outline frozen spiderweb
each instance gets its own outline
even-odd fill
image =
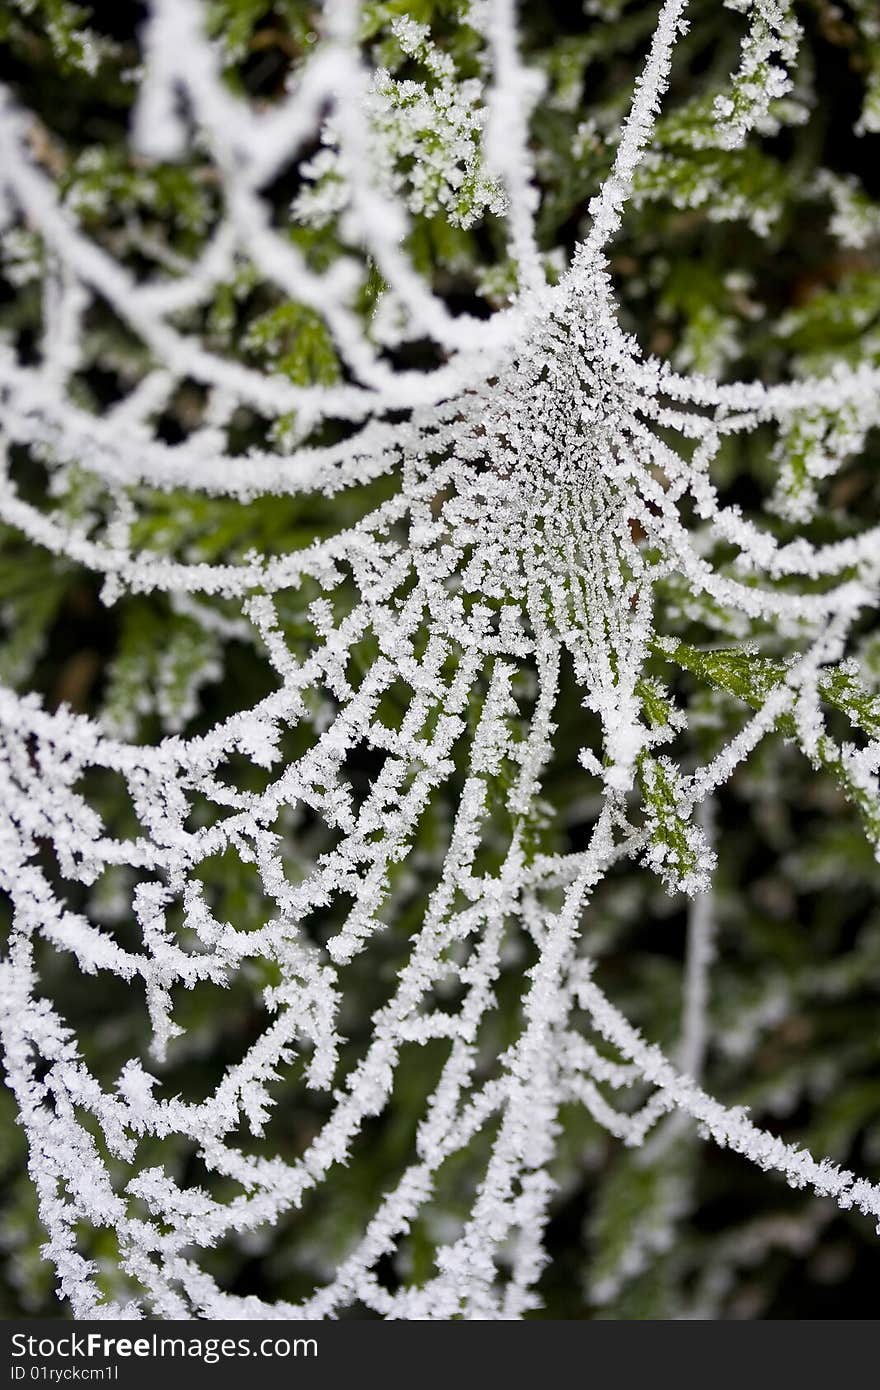
[[[609,176],[591,204],[591,232],[553,285],[537,243],[528,118],[541,86],[519,57],[513,0],[482,0],[470,17],[484,37],[487,75],[478,107],[447,101],[451,162],[405,188],[382,135],[384,81],[362,65],[356,3],[327,0],[318,40],[284,100],[260,112],[228,90],[196,0],[152,0],[133,139],[146,157],[174,160],[196,138],[209,153],[222,189],[222,213],[199,260],[141,281],[90,237],[34,157],[28,114],[4,97],[0,150],[6,216],[37,231],[44,253],[45,334],[38,363],[0,358],[4,444],[31,448],[58,480],[74,467],[98,479],[115,505],[83,519],[28,499],[7,468],[0,480],[0,518],[33,543],[102,575],[108,603],[123,593],[168,593],[210,630],[248,631],[270,658],[276,688],[205,734],[141,746],[110,735],[98,722],[0,690],[2,882],[15,916],[0,983],[3,1041],[60,1291],[80,1317],[324,1318],[356,1305],[390,1318],[518,1318],[535,1305],[561,1105],[580,1104],[611,1134],[636,1146],[673,1110],[757,1165],[880,1219],[880,1188],[765,1132],[700,1089],[711,915],[711,794],[781,720],[814,762],[841,769],[858,808],[876,807],[880,742],[835,745],[822,720],[822,681],[844,654],[853,623],[875,600],[880,538],[875,530],[835,545],[781,544],[717,498],[710,467],[726,438],[768,423],[786,431],[805,409],[847,414],[845,449],[877,421],[880,373],[866,367],[772,388],[682,376],[641,355],[619,327],[604,258],[650,144],[686,2],[664,3]],[[267,1230],[335,1176],[391,1099],[401,1051],[440,1040],[445,1056],[402,1173],[377,1199],[368,1227],[307,1299],[295,1305],[226,1293],[201,1257],[211,1247]],[[674,578],[718,615],[718,631],[763,620],[801,640],[801,655],[759,694],[752,717],[713,761],[685,775],[662,750],[682,724],[679,710],[652,716],[641,673],[657,643],[652,618],[654,585]],[[591,894],[616,863],[642,860],[673,889],[695,894],[680,1067],[645,1040],[594,982],[582,942]],[[392,474],[398,485],[360,520],[293,552],[216,564],[152,552],[137,543],[137,489],[184,488],[230,498],[344,491]],[[337,384],[301,385],[223,357],[182,324],[244,256],[261,279],[322,318],[345,369]],[[462,160],[476,200],[505,218],[519,292],[488,320],[453,314],[406,256],[407,216],[430,200],[453,212]],[[465,759],[460,796],[405,958],[358,1062],[345,1074],[339,1060],[347,970],[379,934],[395,930],[393,876],[409,855],[420,817]],[[166,1094],[161,1067],[183,1040],[174,1012],[180,988],[227,983],[255,960],[273,964],[265,1029],[202,1102]],[[80,1041],[42,990],[39,963],[47,946],[99,982],[110,973],[142,990],[154,1043],[104,1085],[85,1062]],[[563,855],[533,853],[563,663],[569,662],[602,744],[579,752],[584,780],[601,790],[601,807],[584,849]],[[783,95],[798,33],[784,4],[755,0],[731,97],[716,108],[719,145],[728,149],[768,123],[769,102]],[[440,1168],[484,1131],[492,1138],[464,1220],[439,1246],[430,1276],[389,1291],[377,1272],[430,1200]],[[156,366],[103,418],[75,403],[83,317],[100,299],[149,350]],[[318,274],[274,221],[265,189],[301,158],[299,216],[336,218],[351,252]],[[280,1081],[293,1067],[328,1104],[301,1154],[269,1156],[245,1142],[271,1120]],[[268,910],[249,931],[214,916],[199,869],[227,852],[257,872]],[[137,950],[66,902],[56,881],[87,886],[118,865],[129,869]],[[531,960],[521,987],[518,1035],[488,1062],[480,1038],[509,962]],[[227,448],[227,426],[238,406],[295,422],[287,446],[237,456]],[[207,388],[207,419],[180,444],[165,444],[153,428],[157,413],[185,378]],[[282,857],[285,817],[300,806],[330,837],[294,882]],[[142,1151],[169,1137],[190,1141],[215,1185],[182,1182]],[[115,835],[89,800],[88,779],[97,769],[125,783],[131,830]],[[108,1297],[78,1241],[82,1228],[113,1231],[122,1296]],[[375,333],[353,306],[368,256],[387,286]],[[313,590],[305,647],[287,640],[283,598]],[[366,746],[380,769],[359,802],[344,775],[347,756]],[[320,944],[303,924],[333,902],[345,901],[338,929]],[[508,835],[487,862],[485,828],[500,785]],[[261,791],[240,791],[230,770],[241,759],[266,771]],[[429,340],[437,363],[418,371],[394,350]],[[391,690],[403,704],[396,724],[382,715]],[[367,639],[378,653],[363,670],[353,656]],[[398,38],[417,51],[422,31],[402,25]],[[719,543],[738,555],[734,567],[712,562]],[[647,813],[636,815],[631,790],[640,777]],[[55,881],[39,865],[47,844],[58,867]],[[303,735],[296,756],[283,753],[291,729]],[[326,421],[341,438],[319,442]]]

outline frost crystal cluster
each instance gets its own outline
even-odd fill
[[[18,88],[3,93],[0,129],[4,275],[37,316],[25,349],[7,325],[0,349],[3,460],[0,512],[10,565],[45,579],[8,586],[1,708],[0,882],[11,909],[0,995],[5,1060],[59,1291],[77,1316],[518,1318],[542,1305],[546,1230],[572,1173],[610,1135],[629,1157],[635,1215],[593,1270],[590,1295],[600,1307],[676,1242],[697,1135],[763,1170],[772,1201],[789,1185],[812,1194],[796,1238],[808,1241],[837,1206],[880,1222],[880,1186],[703,1089],[706,1050],[747,1057],[785,991],[770,945],[758,996],[712,999],[725,849],[719,808],[736,778],[780,794],[761,752],[769,742],[825,789],[827,804],[880,848],[880,711],[871,625],[880,568],[880,530],[862,521],[834,532],[820,514],[880,421],[880,371],[871,352],[815,350],[809,297],[779,319],[794,368],[766,381],[728,371],[759,309],[751,281],[728,265],[696,313],[669,266],[641,285],[625,227],[657,207],[759,240],[784,214],[761,144],[804,127],[812,102],[797,65],[801,27],[788,0],[741,0],[714,9],[736,61],[695,99],[674,103],[676,60],[690,42],[686,0],[637,6],[640,63],[630,105],[579,109],[589,51],[541,52],[511,0],[424,6],[290,3],[290,70],[269,98],[235,80],[237,7],[153,0],[142,32],[126,157],[93,145],[66,162]],[[617,992],[603,962],[613,925],[657,890],[687,921],[668,1018],[655,1035],[630,980]],[[28,684],[72,573],[118,632],[98,703],[83,710],[75,662],[53,700]],[[851,257],[874,244],[880,217],[847,175],[826,170],[805,190]],[[579,179],[540,130],[575,113],[565,158],[587,172],[577,237],[549,245],[553,199]],[[224,1251],[287,1258],[291,1298],[228,1286]],[[57,43],[73,66],[99,68],[114,41],[87,29],[87,12],[52,4]],[[646,354],[618,302],[666,295],[667,342]],[[760,452],[766,507],[730,494],[731,459]],[[784,1208],[752,1233],[757,1252],[786,1241]],[[593,6],[598,33],[621,25],[622,4]],[[709,1279],[689,1308],[698,1317],[723,1295]]]

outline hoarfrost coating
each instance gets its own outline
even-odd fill
[[[228,88],[197,0],[151,0],[133,139],[144,158],[175,159],[196,139],[211,154],[224,211],[199,259],[140,281],[96,241],[34,154],[29,114],[3,95],[0,173],[8,222],[22,218],[41,241],[45,332],[35,364],[0,356],[4,446],[28,445],[61,483],[72,469],[97,477],[117,501],[109,521],[34,504],[3,470],[0,518],[34,544],[103,576],[103,597],[164,592],[207,633],[204,679],[210,679],[210,634],[230,630],[260,644],[275,670],[274,690],[203,734],[141,746],[99,722],[2,689],[2,883],[15,917],[0,980],[2,1034],[59,1289],[79,1317],[327,1318],[356,1303],[389,1318],[519,1318],[535,1305],[561,1105],[579,1104],[624,1145],[657,1142],[683,1121],[770,1173],[880,1220],[880,1187],[760,1129],[700,1088],[712,951],[713,794],[770,731],[781,729],[844,787],[876,849],[880,839],[880,721],[843,658],[855,622],[877,602],[879,530],[825,545],[779,541],[719,498],[710,468],[726,440],[761,426],[807,430],[804,491],[782,473],[779,507],[806,517],[814,488],[880,420],[880,370],[841,364],[819,378],[720,384],[643,357],[619,325],[605,257],[630,200],[650,189],[652,135],[686,19],[686,0],[663,3],[609,176],[590,202],[590,230],[560,275],[539,248],[529,120],[542,80],[520,60],[513,0],[474,0],[467,20],[484,38],[484,72],[462,88],[422,25],[400,20],[395,37],[434,74],[430,90],[364,67],[353,0],[324,3],[319,37],[283,100],[260,111]],[[388,1107],[402,1048],[441,1039],[448,1051],[403,1173],[379,1199],[360,1240],[309,1298],[295,1304],[225,1293],[199,1255],[227,1238],[266,1229],[336,1175],[370,1119]],[[668,889],[693,895],[679,1065],[642,1037],[595,982],[581,943],[592,892],[615,864],[631,860],[659,874]],[[742,679],[736,690],[754,712],[721,752],[687,773],[667,753],[685,715],[642,678],[647,655],[659,653],[725,686],[725,669],[654,631],[653,588],[671,576],[712,602],[722,636],[731,617],[772,623],[799,643],[799,657]],[[293,551],[223,564],[163,555],[138,542],[136,487],[179,488],[242,500],[320,490],[328,496],[393,473],[399,486],[358,521]],[[338,1070],[346,967],[389,921],[389,873],[408,858],[417,819],[465,746],[468,764],[447,847],[391,996],[372,1018],[369,1047],[347,1076]],[[181,312],[202,305],[243,256],[261,279],[321,318],[345,371],[334,383],[300,384],[222,356],[178,324]],[[265,1030],[202,1102],[161,1095],[159,1071],[180,1037],[174,992],[205,981],[221,986],[251,961],[273,962]],[[465,225],[487,208],[505,220],[517,294],[487,320],[450,312],[403,249],[411,214],[430,207]],[[35,943],[43,939],[89,976],[115,975],[142,989],[152,1031],[152,1062],[134,1055],[106,1086],[85,1063],[79,1039],[42,993]],[[554,712],[564,660],[601,729],[601,750],[580,750],[584,779],[598,779],[603,803],[584,850],[551,856],[527,852],[554,743]],[[800,31],[786,2],[738,0],[728,21],[743,24],[742,65],[713,109],[718,150],[773,127],[774,104],[788,98]],[[465,1223],[439,1251],[429,1279],[389,1291],[376,1272],[430,1198],[439,1168],[486,1128],[495,1135]],[[152,353],[156,367],[101,418],[75,400],[83,317],[99,298]],[[273,1084],[301,1056],[308,1086],[328,1093],[326,1117],[298,1158],[254,1156],[240,1135],[261,1135],[275,1108]],[[138,950],[67,904],[38,862],[48,841],[65,880],[90,885],[111,865],[131,868]],[[494,995],[512,922],[532,940],[538,956],[523,985],[520,1030],[485,1077],[475,1042]],[[349,251],[319,273],[273,220],[265,190],[300,155],[305,160],[293,215],[314,226],[336,218]],[[256,930],[214,917],[199,867],[227,851],[255,870],[271,912]],[[294,884],[279,857],[279,817],[299,804],[335,831],[335,844]],[[229,1180],[224,1198],[139,1162],[140,1145],[172,1135],[190,1138],[206,1171]],[[206,421],[174,446],[159,439],[152,422],[184,378],[207,389]],[[228,452],[225,428],[243,403],[271,419],[292,416],[286,449]],[[112,1228],[131,1297],[111,1299],[76,1241],[79,1227]],[[109,834],[83,783],[96,768],[123,780],[136,827],[126,839]],[[510,834],[499,864],[478,867],[490,783],[503,773]],[[290,650],[277,609],[281,595],[307,583],[315,586],[308,651]],[[342,773],[347,755],[363,743],[382,755],[381,769],[359,805]],[[342,894],[352,905],[324,947],[301,929],[305,917]],[[368,257],[385,285],[371,335],[356,304]],[[241,792],[225,771],[239,757],[267,770],[263,791]],[[393,352],[427,339],[440,350],[429,370],[397,365]],[[829,701],[864,731],[860,743],[835,740],[826,724]],[[401,685],[407,694],[399,728],[382,721],[382,698]],[[280,748],[291,727],[309,731],[304,751],[289,760]],[[367,636],[380,654],[357,676],[352,655]],[[648,1086],[640,1108],[614,1105],[613,1092]],[[332,696],[333,717],[313,723],[312,692]],[[639,781],[647,814],[636,824],[626,796]],[[717,541],[735,550],[734,574],[712,561]],[[322,422],[345,422],[336,442],[314,442]],[[333,599],[344,581],[359,599],[341,614]],[[207,598],[236,600],[238,616],[213,612]],[[847,187],[833,186],[837,218],[847,220]],[[196,802],[216,808],[208,826],[192,821]],[[453,1008],[438,987],[451,976],[459,987]]]

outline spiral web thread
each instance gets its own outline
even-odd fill
[[[141,283],[88,236],[31,154],[28,115],[4,97],[0,157],[7,212],[36,229],[46,251],[45,336],[37,366],[0,359],[5,443],[27,445],[60,474],[73,465],[98,477],[118,501],[109,523],[76,523],[21,496],[8,470],[0,480],[0,518],[34,543],[104,576],[104,594],[166,592],[218,627],[212,599],[233,601],[269,656],[278,682],[269,696],[197,738],[170,737],[150,748],[110,737],[98,723],[2,689],[2,881],[15,912],[0,1001],[7,1069],[27,1135],[49,1255],[76,1316],[329,1317],[356,1303],[387,1317],[518,1318],[535,1304],[560,1105],[578,1103],[623,1143],[637,1145],[678,1111],[710,1138],[798,1185],[880,1219],[880,1188],[780,1140],[706,1094],[699,1085],[711,919],[710,795],[784,717],[806,753],[838,760],[858,802],[876,802],[879,743],[833,746],[820,710],[822,670],[842,657],[853,622],[874,602],[880,542],[876,529],[826,547],[778,542],[717,499],[709,468],[725,438],[767,423],[785,427],[803,407],[846,410],[857,434],[877,423],[880,372],[854,368],[773,388],[683,376],[640,356],[618,326],[604,259],[652,136],[686,2],[665,0],[609,177],[591,204],[591,230],[557,285],[549,285],[537,246],[527,118],[539,90],[519,56],[513,0],[488,0],[475,12],[489,56],[484,142],[488,167],[501,188],[519,296],[486,322],[453,315],[406,259],[406,211],[378,191],[362,113],[371,82],[357,46],[358,5],[342,0],[324,4],[320,39],[284,101],[261,113],[229,93],[196,0],[153,0],[133,139],[146,156],[175,158],[196,126],[222,183],[223,213],[199,262]],[[769,622],[802,640],[802,653],[725,750],[687,776],[659,757],[651,766],[669,780],[681,829],[678,856],[626,810],[638,761],[673,738],[674,727],[644,720],[638,678],[653,641],[652,585],[672,575],[727,616]],[[226,1294],[200,1263],[200,1250],[276,1223],[340,1168],[370,1119],[388,1107],[401,1050],[440,1038],[448,1050],[407,1167],[334,1273],[298,1306]],[[84,1063],[76,1037],[41,992],[35,948],[40,941],[98,980],[109,971],[145,991],[156,1066],[175,1045],[174,988],[225,983],[253,959],[274,962],[267,1028],[202,1103],[167,1097],[137,1056],[106,1089]],[[680,1068],[640,1036],[594,981],[580,944],[591,893],[617,862],[642,859],[695,898]],[[393,472],[400,486],[360,521],[298,551],[231,564],[192,563],[139,550],[132,540],[136,484],[240,498],[346,489]],[[243,254],[266,282],[321,315],[346,370],[339,385],[303,386],[220,357],[174,320],[204,302]],[[468,767],[451,834],[404,964],[353,1071],[339,1075],[339,1014],[348,964],[394,923],[387,883],[464,740]],[[562,661],[571,661],[586,706],[602,723],[602,757],[582,750],[583,777],[600,779],[603,806],[582,852],[532,856],[525,847],[550,756]],[[263,190],[308,147],[331,110],[351,254],[318,276],[274,225]],[[428,1282],[388,1291],[375,1272],[428,1201],[441,1166],[487,1128],[495,1135],[465,1223],[439,1251]],[[101,419],[70,398],[84,313],[101,299],[149,349],[158,366]],[[60,899],[36,859],[49,843],[63,879],[89,885],[111,866],[129,866],[142,947],[131,951]],[[275,1105],[274,1084],[300,1058],[307,1087],[328,1092],[327,1116],[299,1158],[253,1156],[235,1135],[261,1132]],[[399,342],[430,339],[443,355],[428,371],[396,368],[351,307],[360,254],[379,266],[398,311]],[[197,870],[228,850],[256,869],[271,912],[256,931],[214,919]],[[519,1034],[488,1070],[477,1043],[514,933],[532,942],[536,960],[522,987]],[[137,1163],[144,1137],[187,1137],[230,1195],[218,1197]],[[241,458],[225,450],[225,425],[241,403],[272,419],[295,411],[300,444]],[[300,882],[290,883],[278,848],[283,815],[302,805],[334,836]],[[209,418],[182,443],[164,444],[152,428],[157,412],[184,378],[208,388]],[[771,0],[750,4],[742,68],[792,47],[791,17]],[[113,1228],[130,1298],[108,1300],[77,1244],[80,1227]],[[138,830],[123,840],[109,834],[81,783],[96,768],[123,780]],[[478,869],[490,783],[504,773],[511,833],[498,867]],[[279,597],[309,582],[318,588],[307,655],[292,653],[278,617]],[[767,115],[756,95],[717,113],[724,140],[735,145]],[[342,773],[347,754],[365,744],[382,764],[359,806]],[[341,894],[353,904],[324,948],[313,943],[301,923]],[[227,769],[239,757],[267,770],[261,792],[239,792]],[[383,724],[379,706],[392,686],[406,692],[400,727]],[[715,541],[736,547],[740,578],[720,571],[709,558]],[[305,752],[285,762],[277,745],[287,729],[310,730]],[[352,652],[368,636],[381,652],[364,673],[352,669]],[[346,423],[341,443],[308,442],[326,420]],[[332,699],[333,718],[312,720],[314,691]],[[634,1087],[649,1096],[635,1109],[612,1099]],[[215,809],[208,826],[189,823],[196,802]],[[453,977],[459,1002],[446,1009],[441,985]],[[358,601],[333,607],[345,585]]]

